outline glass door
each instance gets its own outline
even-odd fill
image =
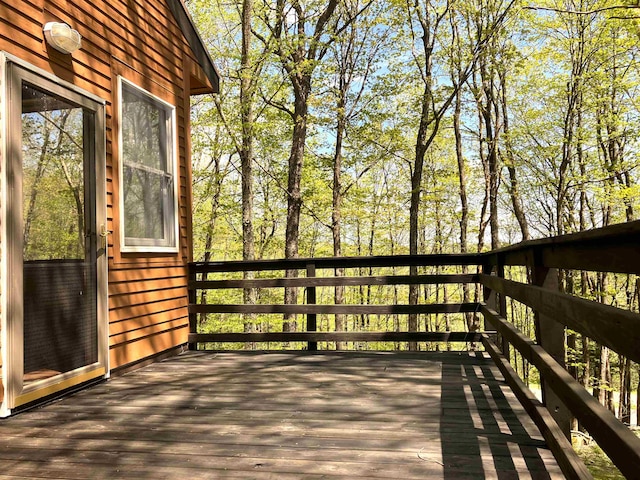
[[[23,275],[23,348],[24,361],[23,382],[27,383],[70,371],[98,362],[97,320],[96,237],[91,230],[95,209],[91,197],[92,186],[95,182],[91,174],[91,149],[84,143],[84,131],[91,127],[93,113],[65,99],[53,95],[23,81],[22,88],[21,136],[22,149]]]
[[[104,197],[104,155],[103,104],[78,92],[76,88],[57,82],[15,64],[8,64],[9,97],[11,101],[9,136],[10,147],[8,193],[9,263],[12,273],[8,311],[11,334],[13,385],[13,407],[30,402],[106,373],[106,321],[105,314],[106,252],[99,233],[105,228]]]

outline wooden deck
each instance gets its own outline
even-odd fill
[[[0,421],[0,478],[113,479],[198,479],[233,478],[260,479],[375,478],[410,479],[549,479],[564,478],[537,430],[504,382],[492,361],[481,354],[433,353],[408,354],[390,353],[253,353],[211,353],[191,352],[111,380],[41,408]]]

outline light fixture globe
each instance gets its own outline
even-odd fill
[[[81,47],[81,37],[79,33],[68,25],[64,23],[56,22],[49,22],[44,25],[43,30],[47,43],[53,48],[65,54],[70,54],[77,50]]]

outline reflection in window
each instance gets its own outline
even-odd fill
[[[24,238],[23,253],[25,261],[59,259],[84,259],[85,250],[84,223],[84,184],[83,109],[25,83],[22,87],[22,148],[23,170],[23,234]]]
[[[173,174],[175,162],[172,145],[172,125],[174,110],[146,93],[125,82],[122,82],[122,110],[121,129],[123,166],[122,171],[122,185],[125,247],[175,247],[175,234],[174,181]]]

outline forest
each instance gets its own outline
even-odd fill
[[[482,252],[525,240],[571,233],[635,220],[640,207],[640,95],[640,7],[625,0],[236,0],[191,0],[186,3],[223,79],[221,93],[192,99],[194,195],[194,257],[195,261],[341,256]],[[638,386],[638,365],[580,335],[567,330],[568,369],[625,423],[636,423],[631,417],[632,393]],[[559,281],[563,291],[638,312],[639,285],[636,276],[562,270]],[[400,295],[410,303],[433,295],[464,295],[470,292],[408,289],[379,291],[379,295]],[[511,304],[509,317],[524,331],[531,332],[532,312]],[[361,291],[341,292],[343,303],[366,301]],[[522,360],[519,374],[535,384],[536,373]],[[258,303],[260,292],[246,289],[243,302]],[[325,319],[337,328],[356,328],[349,320]],[[424,319],[412,328],[429,329],[439,319]],[[285,291],[285,303],[296,303],[296,292]],[[515,279],[528,274],[516,269],[506,273]]]

